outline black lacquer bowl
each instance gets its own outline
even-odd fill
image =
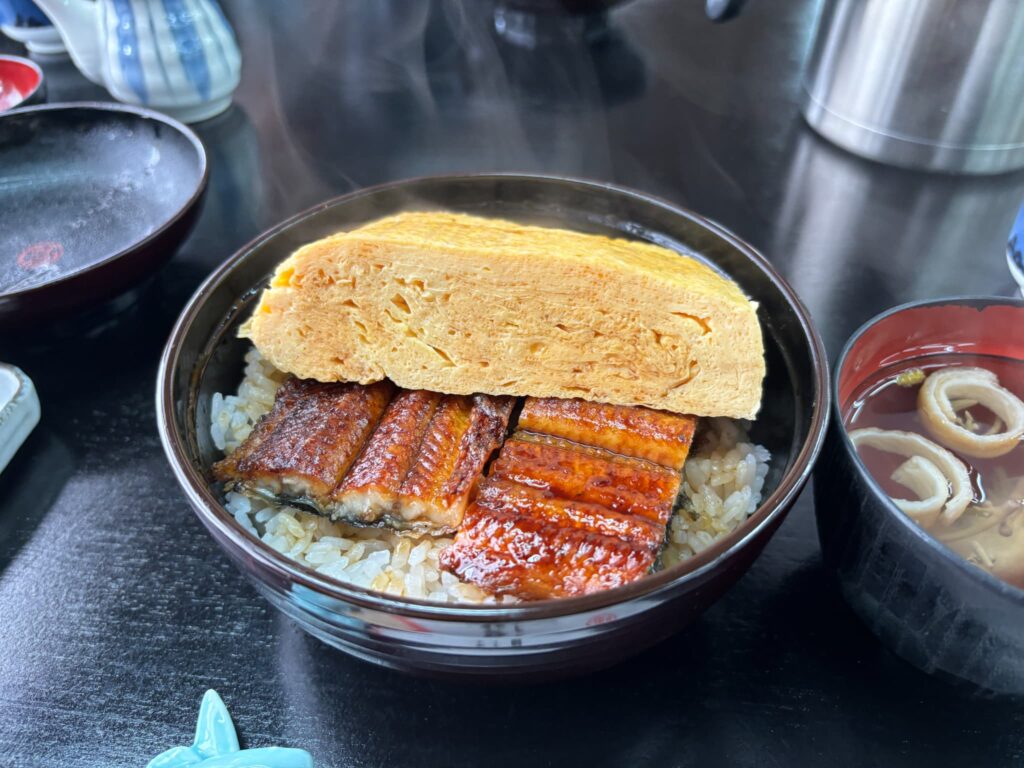
[[[0,114],[0,329],[25,332],[111,300],[155,273],[191,231],[207,181],[207,159],[202,143],[190,129],[158,112],[124,105],[84,102],[27,107]]]
[[[424,178],[360,191],[316,207],[285,222],[243,248],[210,276],[185,308],[166,346],[157,388],[159,426],[165,450],[187,497],[213,536],[268,600],[322,641],[364,659],[403,670],[458,676],[535,678],[569,674],[605,666],[660,641],[700,614],[743,574],[777,528],[808,476],[824,437],[830,400],[823,349],[807,314],[794,293],[755,250],[713,223],[656,199],[607,185],[564,179],[509,175]],[[246,533],[223,508],[208,471],[218,455],[208,434],[212,393],[236,391],[247,344],[234,338],[239,323],[248,316],[274,267],[302,244],[401,210],[438,208],[650,241],[698,256],[732,277],[759,305],[765,335],[768,369],[762,414],[753,427],[753,437],[773,452],[762,507],[733,533],[685,563],[615,590],[584,597],[508,606],[453,606],[393,597],[335,581],[296,563]]]
[[[920,669],[991,691],[1024,694],[1024,592],[967,562],[902,513],[874,480],[856,452],[843,424],[858,388],[882,367],[918,357],[959,351],[1024,360],[1024,300],[1005,298],[950,298],[900,306],[869,321],[848,342],[835,368],[834,405],[824,456],[815,471],[814,494],[819,537],[827,565],[836,572],[842,592],[852,608],[885,645]]]

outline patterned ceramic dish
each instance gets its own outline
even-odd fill
[[[48,55],[63,53],[65,49],[59,33],[53,26],[46,14],[31,0],[0,0],[0,31],[8,37],[25,45],[30,53]]]

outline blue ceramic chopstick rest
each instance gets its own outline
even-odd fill
[[[241,750],[233,723],[224,703],[215,691],[209,689],[204,696],[200,709],[194,743],[190,748],[182,746],[171,748],[150,761],[147,768],[183,768],[193,766],[200,768],[314,768],[312,757],[304,750],[274,747]]]

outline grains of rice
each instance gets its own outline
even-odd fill
[[[681,561],[705,549],[722,536],[732,531],[758,507],[768,469],[769,453],[764,447],[748,442],[743,425],[729,419],[714,418],[705,420],[683,472],[682,493],[675,513],[670,521],[668,542],[662,554],[662,562],[665,567]]]
[[[438,568],[439,554],[453,542],[450,537],[412,536],[381,528],[363,528],[329,520],[306,511],[229,491],[224,504],[242,528],[296,561],[337,580],[395,595],[445,602],[496,603],[515,602],[511,597],[496,598]],[[749,442],[744,424],[728,419],[704,419],[683,473],[682,492],[669,525],[668,540],[660,560],[665,568],[700,552],[731,531],[757,509],[768,470],[769,451]],[[212,395],[210,435],[216,447],[229,454],[245,440],[261,416],[272,406],[276,390],[286,376],[262,359],[255,347],[246,354],[245,375],[236,395]]]

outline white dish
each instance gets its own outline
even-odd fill
[[[5,468],[21,445],[39,422],[41,412],[39,400],[32,382],[20,369],[12,365],[0,364],[0,473]]]
[[[53,26],[29,27],[21,27],[13,25],[3,25],[0,29],[7,37],[24,44],[30,53],[52,55],[64,53],[66,49],[58,31]]]

